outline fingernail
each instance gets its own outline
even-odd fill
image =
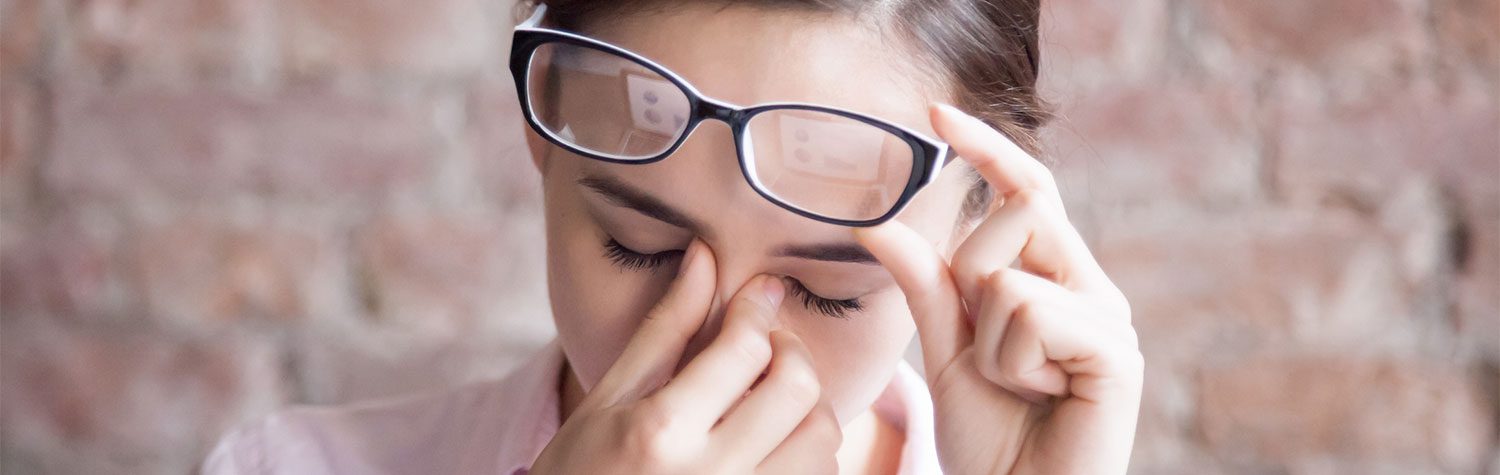
[[[978,122],[983,123],[979,119],[956,107],[945,103],[939,103],[938,107],[953,118],[963,121],[970,122]]]
[[[951,105],[946,103],[937,103],[938,107],[946,113],[951,113],[962,114],[962,111]]]
[[[771,309],[778,309],[784,297],[785,290],[783,285],[779,278],[767,276],[763,278],[762,287],[763,294],[766,301]]]

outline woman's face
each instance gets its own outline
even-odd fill
[[[780,310],[780,326],[797,334],[811,350],[825,393],[844,422],[868,408],[887,383],[915,330],[903,296],[887,272],[875,262],[848,262],[838,256],[863,252],[848,228],[817,222],[777,207],[751,189],[741,174],[729,128],[720,121],[705,121],[671,157],[645,165],[611,164],[574,155],[526,130],[533,156],[543,177],[547,223],[549,290],[560,342],[579,385],[588,391],[612,365],[650,308],[666,291],[686,246],[696,237],[706,242],[717,260],[718,298],[701,331],[689,343],[684,359],[690,359],[717,335],[724,305],[743,284],[760,273],[785,277],[789,293]],[[926,111],[930,102],[947,100],[897,43],[871,28],[841,17],[796,12],[686,5],[671,11],[628,16],[583,33],[639,53],[678,73],[705,94],[740,106],[777,101],[813,102],[870,114],[934,137]],[[970,182],[965,168],[950,165],[898,218],[944,249],[951,249],[961,205]]]

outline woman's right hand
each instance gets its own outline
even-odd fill
[[[792,332],[775,330],[778,309],[785,293],[781,280],[764,275],[751,279],[733,296],[716,339],[674,375],[685,346],[706,320],[716,289],[715,259],[705,244],[695,239],[686,251],[678,275],[661,301],[649,312],[619,358],[572,413],[532,466],[531,474],[690,473],[837,473],[835,454],[841,442],[841,429],[830,406],[820,396],[821,390],[808,350]]]

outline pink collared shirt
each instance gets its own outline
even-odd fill
[[[440,393],[337,407],[299,407],[282,411],[228,433],[216,446],[205,463],[203,473],[212,475],[241,474],[525,474],[560,426],[558,383],[563,361],[561,349],[554,341],[514,372],[500,380],[476,383]],[[940,474],[934,439],[931,400],[923,380],[907,363],[901,362],[892,381],[873,406],[875,413],[905,433],[899,474],[910,475]]]

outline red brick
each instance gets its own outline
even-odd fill
[[[1169,6],[1163,0],[1078,0],[1063,5],[1043,3],[1041,20],[1042,70],[1043,91],[1066,90],[1085,85],[1089,89],[1106,88],[1123,80],[1158,74],[1165,65],[1167,43]]]
[[[1196,404],[1193,399],[1196,389],[1193,381],[1188,377],[1195,368],[1190,364],[1181,364],[1164,359],[1148,357],[1143,392],[1134,448],[1131,458],[1130,473],[1152,474],[1157,473],[1181,473],[1185,467],[1192,467],[1193,473],[1221,473],[1215,470],[1219,463],[1197,449],[1198,442],[1189,435],[1194,421]]]
[[[1427,175],[1459,190],[1495,190],[1500,183],[1500,108],[1496,91],[1487,91],[1475,86],[1449,92],[1433,91],[1399,91],[1389,96],[1364,98],[1350,103],[1334,103],[1299,97],[1278,98],[1272,118],[1278,143],[1275,153],[1274,182],[1291,200],[1316,202],[1330,199],[1375,201],[1412,176]]]
[[[536,277],[544,274],[544,261],[539,236],[531,234],[539,231],[537,214],[515,211],[492,214],[484,209],[428,214],[403,213],[384,216],[360,227],[355,233],[359,263],[356,277],[367,309],[382,324],[405,328],[416,334],[459,335],[470,332],[494,319],[518,312],[517,302],[536,303],[543,301],[536,296],[545,295],[545,284]],[[532,308],[528,314],[542,309]]]
[[[508,77],[485,81],[473,88],[465,99],[466,105],[464,151],[452,165],[455,169],[453,182],[479,188],[486,197],[485,202],[497,203],[504,207],[524,206],[528,207],[540,202],[541,196],[540,174],[533,164],[523,135],[527,127],[521,114],[513,83]]]
[[[68,40],[60,43],[64,48],[62,69],[74,77],[87,76],[97,80],[138,82],[264,81],[276,58],[273,48],[277,43],[269,2],[253,0],[160,0],[143,2],[122,0],[84,0],[73,3],[69,9]]]
[[[1438,38],[1439,50],[1447,61],[1457,68],[1473,68],[1488,78],[1492,87],[1500,87],[1500,29],[1494,26],[1500,23],[1500,1],[1490,0],[1432,0],[1432,8],[1434,21],[1433,30]]]
[[[1200,428],[1209,451],[1230,462],[1286,464],[1326,457],[1346,457],[1381,463],[1411,464],[1445,472],[1475,473],[1482,467],[1495,440],[1495,407],[1487,400],[1477,374],[1446,361],[1409,361],[1338,356],[1287,356],[1252,360],[1230,366],[1204,368],[1201,373]]]
[[[146,226],[132,236],[129,262],[144,310],[155,320],[193,327],[249,320],[292,322],[318,316],[347,312],[349,303],[342,245],[324,223],[330,220],[328,216],[292,215],[240,218],[217,213],[194,213]]]
[[[156,88],[103,91],[76,86],[59,91],[53,157],[43,175],[51,191],[70,199],[112,202],[122,200],[189,200],[220,202],[242,197],[285,199],[294,201],[365,200],[419,192],[426,183],[432,160],[443,155],[445,140],[433,122],[432,104],[416,98],[348,97],[325,90],[298,89],[267,96],[199,89],[184,91]]]
[[[6,210],[16,209],[30,201],[41,152],[38,143],[44,136],[42,129],[45,125],[42,114],[46,109],[45,97],[32,79],[0,73],[0,200]]]
[[[3,407],[6,453],[28,461],[47,473],[186,473],[193,469],[222,431],[245,418],[263,413],[284,401],[277,348],[263,341],[237,336],[209,339],[174,339],[139,327],[127,329],[65,326],[34,320],[8,323],[3,338]]]
[[[509,9],[503,7],[507,2],[496,3],[477,0],[449,0],[414,2],[370,2],[354,0],[288,0],[276,2],[279,31],[286,68],[294,76],[364,75],[453,76],[473,75],[487,64],[495,64],[501,55],[497,42],[508,38]]]
[[[1392,235],[1372,218],[1349,210],[1293,208],[1235,212],[1136,213],[1104,220],[1094,250],[1101,264],[1131,300],[1143,352],[1153,364],[1194,365],[1209,361],[1231,361],[1249,354],[1319,348],[1411,354],[1445,350],[1455,328],[1444,313],[1426,303],[1442,298],[1445,266],[1421,267],[1404,262],[1405,235]],[[1429,253],[1449,253],[1450,247],[1411,245]]]
[[[1464,213],[1467,227],[1465,235],[1467,247],[1463,251],[1463,260],[1455,289],[1455,295],[1458,331],[1465,341],[1494,361],[1500,361],[1500,189],[1493,194],[1478,197],[1468,202]]]
[[[13,80],[18,77],[34,76],[40,67],[40,57],[44,50],[41,45],[48,39],[45,16],[46,4],[41,0],[7,0],[0,3],[0,70],[5,77],[1,81]]]
[[[506,6],[469,0],[375,4],[347,1],[0,0],[0,301],[4,327],[0,366],[0,448],[7,471],[82,473],[188,472],[226,425],[288,400],[331,403],[429,390],[501,374],[550,334],[537,176],[528,161],[503,55]],[[1476,376],[1469,368],[1493,368],[1500,345],[1500,158],[1493,0],[1266,2],[1137,0],[1046,3],[1043,87],[1064,109],[1050,141],[1074,218],[1084,224],[1104,266],[1132,299],[1149,371],[1133,470],[1139,473],[1468,473],[1496,467],[1494,376]],[[12,196],[43,196],[48,206],[18,205]],[[286,339],[287,349],[259,338],[260,328]]]
[[[1253,99],[1246,90],[1231,86],[1186,87],[1165,89],[1136,84],[1065,97],[1060,120],[1044,135],[1048,152],[1056,160],[1058,181],[1072,203],[1106,203],[1114,207],[1187,202],[1220,205],[1246,202],[1259,195],[1258,146],[1251,134]]]
[[[1326,0],[1310,2],[1251,2],[1231,0],[1214,0],[1200,4],[1206,26],[1225,39],[1240,58],[1270,67],[1279,67],[1288,63],[1315,70],[1364,67],[1386,70],[1398,64],[1414,64],[1426,34],[1422,27],[1421,13],[1415,3],[1396,0]]]
[[[46,315],[93,320],[116,320],[127,317],[135,302],[126,290],[125,272],[116,255],[119,240],[118,221],[99,213],[69,212],[47,216],[29,210],[7,213],[0,228],[0,298],[6,320],[23,315]]]

